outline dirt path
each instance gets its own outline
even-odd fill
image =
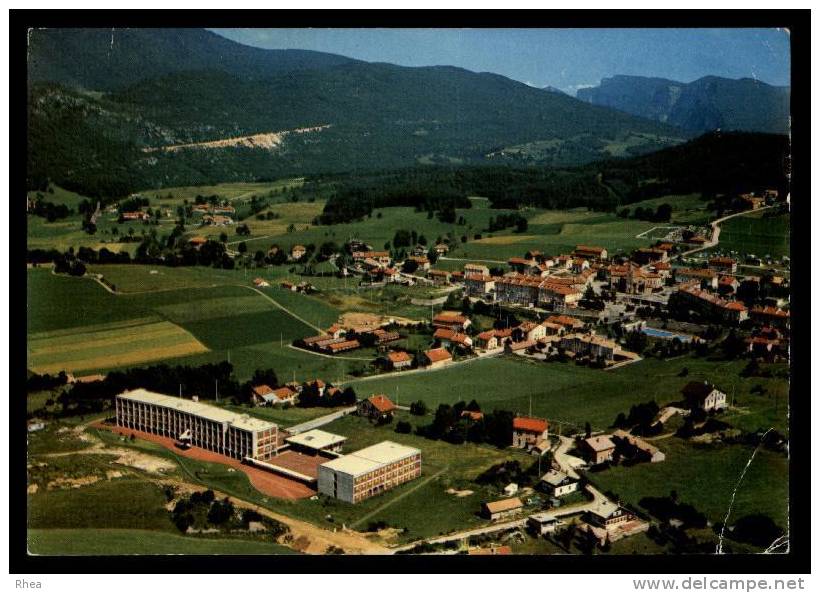
[[[235,285],[252,291],[260,295],[269,301],[277,307],[301,322],[315,330],[321,334],[325,334],[325,330],[306,320],[285,307],[268,295],[256,288],[246,285],[238,284]]]
[[[312,524],[271,510],[220,491],[214,490],[216,497],[229,497],[236,507],[254,509],[261,514],[280,522],[288,526],[293,540],[281,543],[306,554],[324,554],[330,545],[343,549],[347,554],[372,554],[387,555],[394,552],[373,539],[353,530],[339,528],[334,531],[322,528]],[[178,479],[154,480],[158,484],[173,484],[187,493],[202,491],[202,486]]]

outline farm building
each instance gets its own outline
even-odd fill
[[[607,259],[608,255],[607,251],[605,248],[597,246],[577,245],[573,252],[573,256],[596,260],[602,260]]]
[[[665,454],[656,447],[642,439],[631,434],[623,430],[618,429],[614,432],[612,437],[616,442],[620,441],[634,448],[638,457],[642,458],[652,463],[660,462],[665,460]]]
[[[524,506],[522,502],[519,498],[509,498],[496,501],[483,503],[482,508],[482,515],[491,521],[495,521],[512,516],[522,511]]]
[[[409,353],[402,351],[394,351],[387,354],[387,359],[389,367],[395,370],[399,370],[411,367],[413,362],[413,358]]]

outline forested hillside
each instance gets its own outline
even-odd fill
[[[325,185],[333,188],[320,220],[326,224],[354,220],[368,214],[375,208],[411,205],[446,216],[456,207],[469,207],[468,195],[488,196],[494,208],[517,208],[531,206],[552,209],[585,207],[610,212],[619,206],[650,198],[678,194],[702,193],[707,196],[755,191],[764,188],[776,188],[784,193],[788,190],[789,144],[786,136],[737,132],[708,134],[682,145],[641,157],[600,162],[581,167],[564,169],[490,167],[413,169],[325,180]]]
[[[120,194],[143,189],[223,181],[256,181],[282,176],[376,170],[426,164],[523,164],[539,166],[574,166],[621,153],[636,154],[682,142],[688,135],[671,126],[585,103],[559,93],[533,88],[501,76],[449,67],[409,68],[386,64],[360,62],[323,54],[307,55],[245,47],[204,31],[140,30],[117,32],[95,31],[33,32],[29,65],[30,125],[29,188],[41,188],[47,180],[89,195]],[[142,149],[319,126],[329,126],[321,132],[290,135],[282,145],[272,150],[231,148],[146,153]]]

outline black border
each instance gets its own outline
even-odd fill
[[[790,508],[791,545],[789,554],[742,556],[512,556],[487,559],[465,556],[390,556],[374,558],[366,556],[231,556],[228,562],[212,562],[208,556],[47,557],[26,555],[26,489],[24,406],[25,360],[26,322],[21,314],[10,315],[10,480],[9,571],[14,574],[88,573],[92,574],[125,573],[345,573],[434,572],[457,573],[610,573],[631,574],[686,573],[696,575],[719,573],[780,574],[805,574],[810,572],[810,355],[809,250],[795,241],[810,236],[810,9],[794,10],[689,11],[685,10],[507,11],[279,11],[116,11],[10,10],[10,115],[12,147],[26,146],[26,31],[31,27],[91,26],[98,27],[205,27],[217,24],[221,27],[301,27],[581,27],[666,28],[689,27],[784,27],[790,31],[792,62],[792,192],[795,196],[792,239],[793,267],[804,272],[792,278],[792,388],[790,424],[791,443]],[[21,287],[27,285],[23,260],[26,247],[25,212],[20,208],[11,208],[11,243],[11,313],[26,309]],[[11,150],[10,196],[21,196],[25,191],[26,150]]]

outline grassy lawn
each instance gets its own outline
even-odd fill
[[[121,479],[99,482],[77,489],[41,491],[28,497],[28,527],[33,528],[128,528],[133,529],[170,530],[175,529],[164,506],[166,501],[160,486],[138,479]]]
[[[30,553],[40,555],[57,555],[61,556],[151,554],[155,555],[174,554],[203,555],[254,555],[293,554],[298,553],[288,547],[273,543],[235,539],[213,539],[199,536],[195,537],[163,532],[138,529],[104,529],[28,529],[28,549]]]
[[[768,254],[773,257],[790,256],[790,214],[782,214],[775,216],[765,216],[766,212],[759,212],[736,217],[721,224],[721,230],[719,248],[722,252],[732,251],[742,254],[754,254],[760,257]]]
[[[729,507],[734,488],[753,451],[751,447],[740,445],[697,445],[672,437],[656,443],[667,454],[664,462],[652,464],[644,463],[629,467],[618,466],[599,473],[587,473],[589,479],[604,492],[611,491],[624,501],[639,507],[638,503],[641,498],[649,496],[668,496],[673,489],[678,491],[679,500],[693,505],[713,522],[722,522]],[[737,491],[730,523],[745,515],[759,512],[768,515],[781,527],[787,527],[789,484],[788,459],[783,455],[760,448]]]
[[[741,379],[738,374],[745,365],[745,360],[725,363],[687,357],[666,361],[649,359],[609,372],[577,366],[571,363],[534,363],[515,357],[503,357],[480,360],[430,373],[369,379],[350,382],[361,396],[384,393],[394,398],[398,392],[402,403],[407,403],[421,399],[434,409],[439,403],[452,403],[474,399],[486,410],[505,409],[524,414],[528,412],[531,400],[533,414],[579,427],[588,421],[594,429],[605,429],[610,426],[619,412],[628,413],[630,406],[652,400],[662,404],[680,400],[680,389],[690,380],[709,379],[730,393],[732,382],[736,384],[735,403],[749,409],[738,413],[748,430],[757,425],[767,428],[773,425],[780,431],[786,430],[787,414],[785,403],[788,385],[783,379]],[[750,394],[756,384],[766,385],[771,395]],[[688,369],[688,377],[679,376],[684,367]]]
[[[194,186],[174,187],[157,190],[151,190],[140,193],[149,198],[152,206],[165,206],[172,207],[182,204],[184,199],[193,204],[197,195],[207,196],[216,195],[221,199],[233,202],[250,200],[251,196],[256,195],[261,198],[266,197],[276,197],[282,189],[299,186],[304,182],[301,178],[284,179],[271,182],[225,183],[209,186]]]

